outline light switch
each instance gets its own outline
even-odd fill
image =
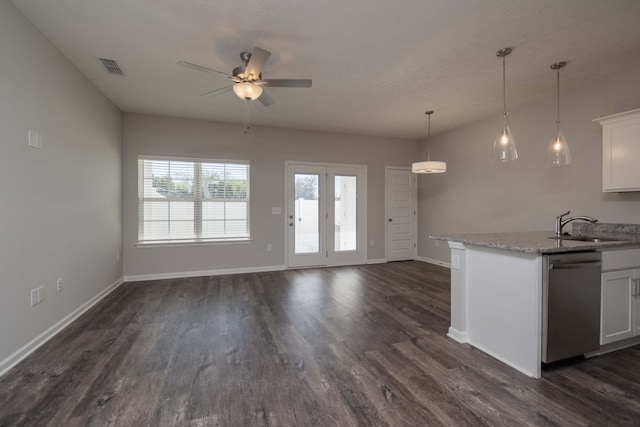
[[[36,131],[32,130],[28,130],[28,145],[31,147],[41,149],[42,147],[42,138],[40,133]]]

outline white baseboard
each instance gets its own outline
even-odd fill
[[[585,358],[589,358],[601,355],[633,346],[640,344],[640,336],[631,338],[612,343],[601,345],[599,349],[595,351],[584,354]]]
[[[278,271],[286,270],[286,265],[273,265],[273,266],[238,268],[213,270],[177,272],[152,274],[132,275],[124,276],[124,282],[131,282],[168,279],[210,276],[247,273]]]
[[[388,262],[386,258],[381,258],[379,259],[367,259],[366,265],[367,264],[380,264]]]
[[[524,374],[531,378],[538,379],[541,377],[541,363],[538,357],[538,362],[531,367],[524,367],[506,358],[501,356],[486,348],[473,342],[472,340],[468,340],[467,343],[483,352],[507,365]]]
[[[428,263],[441,266],[448,268],[451,268],[451,264],[449,263],[438,260],[425,257],[418,257],[417,260]]]
[[[111,292],[118,288],[124,282],[123,278],[120,278],[65,317],[42,333],[18,350],[0,362],[0,377],[60,332]]]
[[[467,343],[467,337],[466,332],[462,332],[450,326],[448,331],[447,336],[461,344]]]

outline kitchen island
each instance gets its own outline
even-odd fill
[[[530,232],[444,235],[429,237],[433,239],[448,241],[451,249],[451,323],[448,336],[461,343],[468,343],[531,377],[539,378],[541,374],[543,279],[543,257],[547,254],[590,251],[600,251],[640,247],[640,239],[637,234],[612,234],[610,229],[602,228],[595,230],[590,228],[588,234],[611,238],[619,235],[620,240],[595,242],[574,240],[555,239],[552,231]]]

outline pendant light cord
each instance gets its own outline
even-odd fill
[[[506,55],[502,57],[503,59],[503,114],[506,115],[507,111],[506,102]]]
[[[558,67],[556,71],[557,71],[557,119],[556,123],[559,131],[560,125],[560,67]]]
[[[248,102],[250,101],[246,100],[243,100],[244,106],[244,134],[248,134],[247,133],[249,129],[249,106]]]
[[[430,128],[431,114],[433,114],[433,111],[430,110],[425,112],[425,113],[428,117],[428,128],[427,147],[427,161],[430,161]]]

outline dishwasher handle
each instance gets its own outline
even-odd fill
[[[566,263],[550,264],[548,269],[575,269],[596,268],[600,268],[602,263],[601,261],[589,261],[585,262],[571,263]]]

